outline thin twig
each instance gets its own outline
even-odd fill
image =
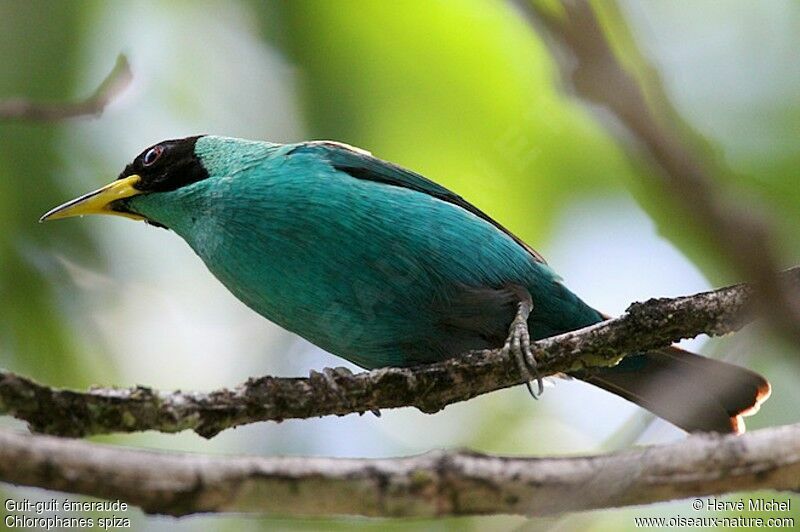
[[[106,106],[128,87],[133,78],[132,72],[127,58],[123,55],[119,55],[112,70],[91,96],[82,101],[71,103],[55,103],[35,102],[21,98],[0,101],[0,120],[51,121],[56,121],[85,116],[98,116],[105,110]]]
[[[163,392],[144,387],[125,389],[93,389],[86,392],[53,389],[6,371],[0,371],[0,411],[27,421],[34,431],[65,436],[81,436],[101,433],[151,430],[174,432],[190,429],[205,437],[212,437],[224,429],[258,421],[363,413],[388,408],[411,406],[428,413],[439,411],[447,405],[525,382],[514,361],[498,350],[470,354],[438,363],[410,368],[385,368],[354,374],[345,370],[332,372],[329,378],[313,371],[309,378],[260,377],[251,379],[236,388],[205,392]],[[752,290],[745,284],[673,299],[655,299],[631,305],[623,316],[587,328],[538,341],[532,345],[541,376],[550,375],[589,366],[610,365],[625,354],[665,347],[674,342],[702,334],[719,335],[738,330],[749,318],[745,310]],[[786,279],[800,285],[799,267],[783,272]]]
[[[420,517],[495,514],[550,515],[565,512],[643,504],[675,499],[763,489],[800,490],[800,424],[757,431],[741,436],[695,435],[677,443],[596,456],[553,458],[511,458],[464,452],[432,452],[415,457],[382,459],[345,459],[298,457],[227,457],[144,451],[0,430],[0,481],[126,501],[150,513],[181,515],[202,512],[245,512],[283,516],[360,515],[378,517]]]
[[[559,10],[551,10],[553,4],[530,0],[516,0],[517,4],[531,23],[546,36],[562,71],[562,78],[572,93],[611,112],[636,140],[635,145],[650,163],[655,174],[662,177],[667,190],[683,208],[687,216],[693,218],[699,227],[704,228],[712,241],[743,277],[757,287],[757,304],[782,334],[800,344],[800,291],[781,282],[772,229],[763,212],[734,200],[720,190],[709,169],[664,121],[657,118],[641,86],[620,62],[607,38],[591,3],[586,0],[561,0],[556,4]],[[653,92],[664,95],[663,89]]]

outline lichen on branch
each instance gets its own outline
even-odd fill
[[[212,437],[225,429],[253,422],[373,412],[383,409],[412,406],[426,413],[435,413],[450,404],[525,382],[514,361],[497,350],[470,353],[437,363],[407,368],[383,368],[355,374],[343,369],[312,372],[308,378],[264,377],[252,378],[237,386],[208,392],[192,391],[159,391],[141,386],[126,389],[94,388],[84,392],[54,389],[8,371],[0,370],[0,411],[28,422],[32,430],[55,435],[77,437],[94,434],[151,430],[174,432],[190,429],[205,437]],[[533,346],[541,375],[554,375],[577,367],[609,365],[624,355],[667,346],[674,342],[702,334],[719,335],[738,330],[749,318],[746,308],[751,298],[752,289],[744,284],[672,299],[655,299],[631,305],[624,315],[586,328],[535,342]],[[800,276],[800,267],[783,272],[782,278],[796,284]]]

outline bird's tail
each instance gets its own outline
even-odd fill
[[[770,396],[770,385],[763,377],[751,371],[732,364],[694,354],[677,348],[672,347],[633,356],[628,356],[617,366],[571,374],[578,378],[631,401],[689,432],[743,433],[746,427],[741,417],[756,413],[758,406]]]

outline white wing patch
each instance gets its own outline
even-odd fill
[[[372,156],[372,153],[368,151],[342,142],[327,140],[317,140],[303,143],[304,145],[311,146],[321,146],[325,147],[338,148],[354,152],[361,155]]]

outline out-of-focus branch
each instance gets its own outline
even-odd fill
[[[145,451],[4,431],[0,432],[0,481],[124,501],[151,513],[182,515],[201,512],[244,512],[287,516],[360,515],[376,517],[420,517],[497,514],[550,515],[573,511],[624,506],[750,490],[800,490],[800,424],[757,431],[743,436],[695,435],[677,443],[596,456],[553,458],[511,458],[464,452],[432,452],[415,457],[382,459],[345,459],[298,457],[228,457]]]
[[[647,156],[655,171],[663,177],[667,189],[701,227],[705,228],[720,250],[744,278],[756,285],[757,302],[780,332],[800,344],[800,291],[781,282],[771,229],[764,216],[750,206],[734,201],[719,190],[709,171],[676,133],[656,117],[641,87],[616,56],[592,6],[587,0],[560,0],[552,11],[552,4],[533,0],[515,0],[518,6],[539,31],[543,32],[559,63],[563,79],[576,96],[609,110],[636,140],[636,147]]]
[[[410,368],[385,368],[354,374],[344,370],[329,370],[324,374],[313,372],[309,378],[260,377],[251,379],[236,388],[205,392],[162,392],[143,387],[127,389],[93,389],[86,392],[53,389],[6,371],[0,371],[0,411],[27,421],[34,431],[66,436],[150,430],[173,432],[190,429],[208,438],[227,428],[259,421],[361,413],[388,408],[411,406],[428,413],[439,411],[447,405],[525,382],[514,360],[495,350],[469,354],[438,363]],[[738,330],[749,318],[744,311],[752,290],[744,284],[673,299],[655,299],[631,305],[623,316],[576,331],[538,341],[532,346],[543,376],[591,366],[608,365],[622,355],[663,347],[680,340],[702,334],[719,335]],[[800,284],[799,267],[783,273],[787,281]]]
[[[0,100],[0,120],[55,121],[84,116],[96,116],[101,114],[109,103],[128,87],[133,78],[131,69],[127,59],[124,55],[119,55],[113,69],[90,97],[82,101],[71,103],[55,103],[33,102],[24,98]]]

